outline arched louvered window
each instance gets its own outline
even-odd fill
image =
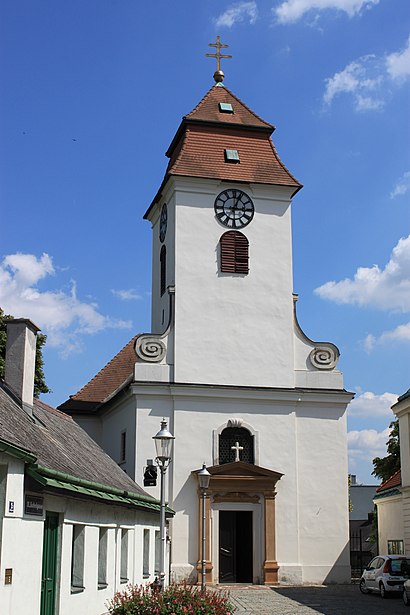
[[[236,451],[238,451],[239,460],[248,463],[254,464],[254,437],[246,428],[240,427],[226,427],[219,436],[219,464],[221,465],[227,463],[234,462],[236,458]]]
[[[238,231],[227,231],[220,237],[220,268],[221,272],[232,273],[248,274],[249,270],[249,258],[248,254],[249,250],[249,243],[245,235]]]
[[[161,248],[160,255],[160,292],[162,296],[165,293],[166,287],[166,248],[164,244]]]

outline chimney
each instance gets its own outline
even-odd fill
[[[350,485],[353,486],[357,484],[357,482],[356,475],[350,474]]]
[[[5,382],[21,400],[23,408],[27,412],[32,416],[34,384],[36,345],[36,338],[37,332],[41,330],[29,319],[15,319],[7,321],[6,367],[5,365]]]

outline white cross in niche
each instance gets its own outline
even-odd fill
[[[230,447],[232,448],[230,449],[235,451],[235,462],[241,461],[239,455],[240,451],[243,451],[243,447],[239,445],[239,442],[237,442],[236,441],[235,446]]]

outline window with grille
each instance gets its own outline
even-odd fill
[[[245,235],[238,231],[228,231],[220,237],[220,264],[221,272],[230,273],[235,273],[248,274],[249,270],[249,258],[248,254],[249,250],[249,243]]]
[[[166,248],[164,245],[161,247],[160,256],[160,292],[162,296],[165,293],[166,287]]]
[[[231,463],[235,461],[237,444],[243,449],[239,451],[239,460],[247,463],[254,464],[254,436],[246,429],[242,427],[226,427],[219,436],[219,464]]]
[[[391,555],[391,554],[398,555],[404,555],[404,541],[402,540],[388,540],[388,554]]]

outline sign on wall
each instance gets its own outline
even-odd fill
[[[43,497],[39,496],[26,494],[25,497],[25,514],[28,515],[43,516],[44,512]]]

